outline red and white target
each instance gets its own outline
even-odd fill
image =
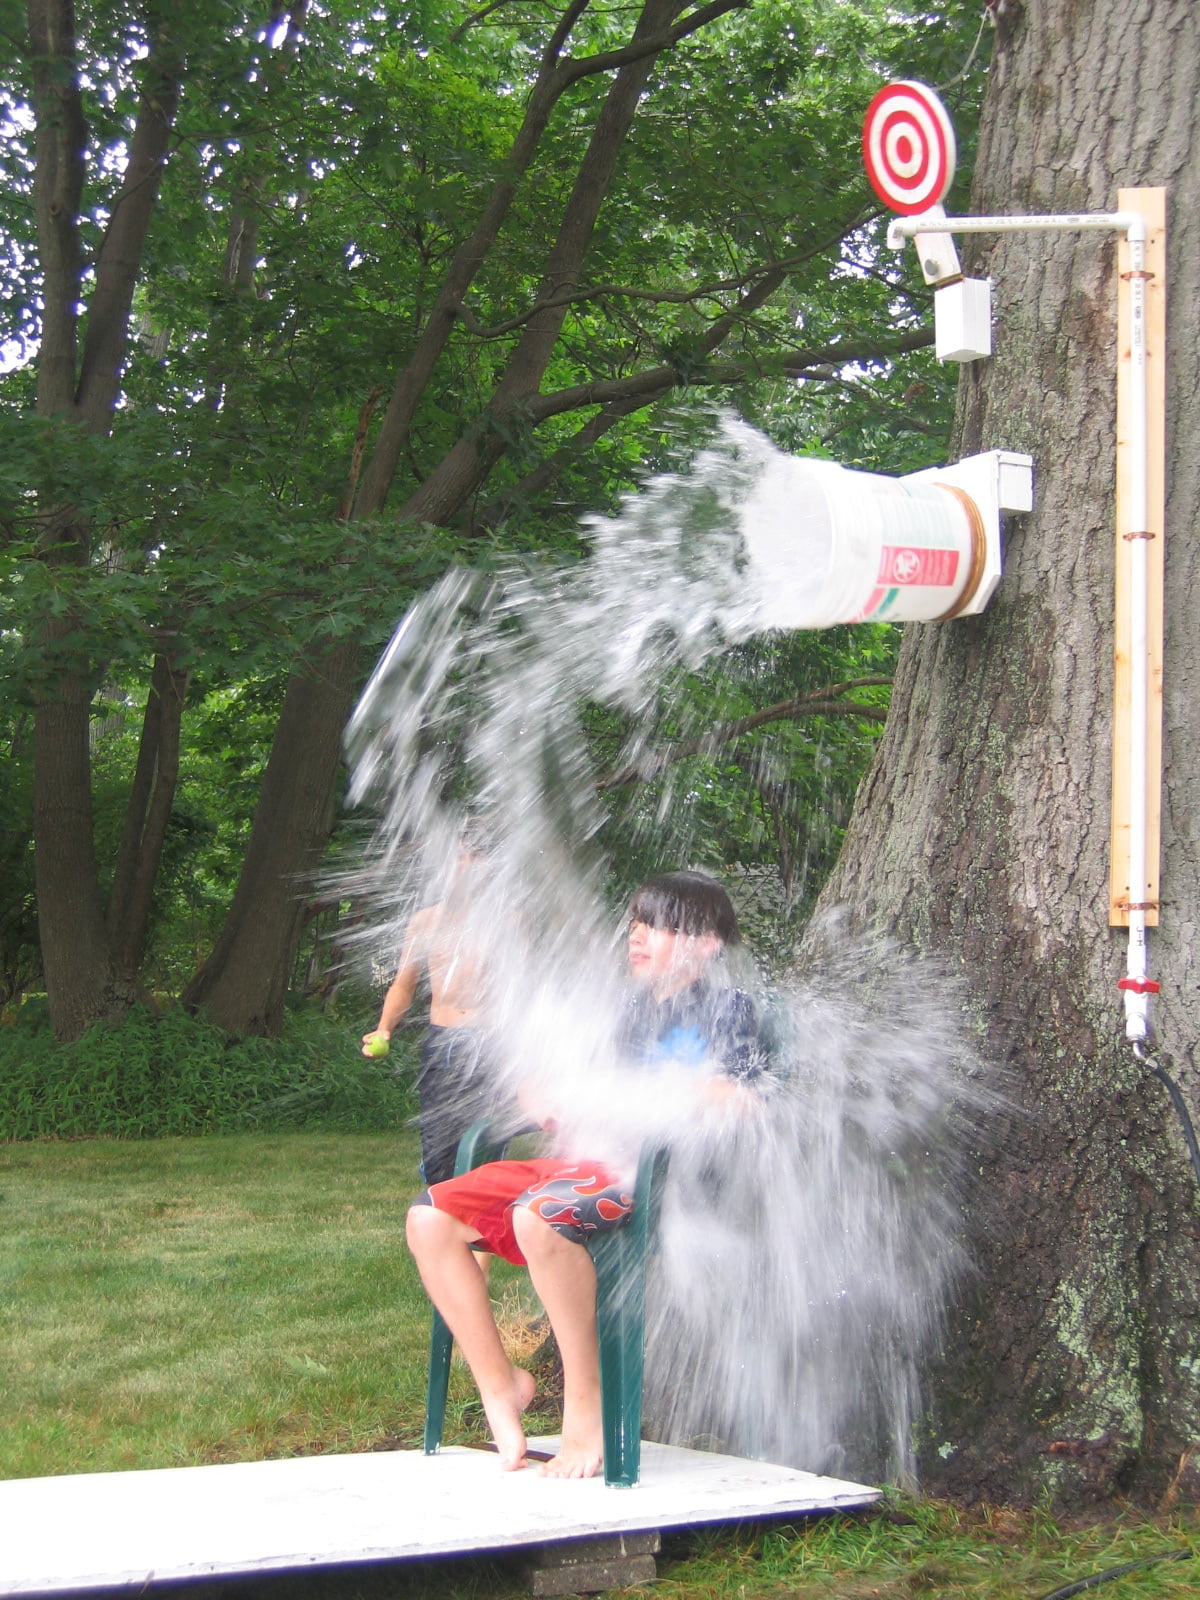
[[[950,118],[936,92],[917,81],[902,81],[882,87],[870,101],[863,127],[863,154],[867,176],[876,194],[891,209],[903,215],[917,215],[940,203],[953,182],[956,160],[956,142]]]

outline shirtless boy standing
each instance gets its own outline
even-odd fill
[[[406,928],[397,970],[385,996],[376,1028],[363,1036],[362,1054],[370,1057],[372,1040],[390,1037],[413,1002],[422,970],[427,974],[430,992],[429,1022],[421,1046],[417,1081],[422,1151],[422,1175],[426,1184],[440,1183],[453,1175],[457,1147],[464,1130],[490,1110],[486,1092],[490,1078],[484,1025],[483,977],[477,957],[472,957],[466,925],[468,900],[474,875],[485,869],[484,857],[464,848],[459,855],[452,884],[445,900],[416,911]]]

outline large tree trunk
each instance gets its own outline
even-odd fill
[[[184,1005],[202,1009],[210,1020],[231,1032],[277,1034],[281,1029],[290,978],[304,924],[304,899],[332,827],[342,733],[350,710],[361,650],[354,640],[330,648],[305,671],[297,672],[290,680],[258,802],[243,869],[226,924],[212,955],[181,996]]]
[[[100,1015],[108,1002],[109,971],[106,939],[93,840],[88,725],[91,684],[74,671],[61,677],[54,697],[41,697],[35,707],[34,813],[35,865],[41,951],[55,1033],[62,1038],[73,1038]],[[51,642],[52,626],[43,629],[43,643]]]
[[[1104,234],[1009,235],[980,243],[969,271],[996,280],[995,358],[963,369],[956,453],[1005,447],[1035,456],[1036,512],[1009,531],[1004,582],[983,618],[907,630],[888,725],[826,896],[946,957],[962,972],[990,1057],[1008,1069],[1010,1105],[982,1135],[965,1222],[978,1274],[952,1316],[940,1368],[931,1376],[925,1486],[963,1498],[1029,1499],[1047,1491],[1066,1505],[1128,1493],[1159,1496],[1200,1434],[1200,1270],[1196,1187],[1180,1128],[1162,1087],[1125,1044],[1118,980],[1124,969],[1124,936],[1107,927],[1112,678],[1116,240]],[[1193,402],[1200,379],[1195,327],[1200,307],[1200,38],[1192,0],[1003,0],[971,202],[976,215],[1116,210],[1118,187],[1168,187],[1169,376],[1163,920],[1150,937],[1163,1056],[1197,1105],[1195,909],[1200,888],[1191,809],[1200,803],[1200,753],[1188,687],[1195,648],[1200,431]]]
[[[118,848],[106,920],[113,972],[128,992],[141,993],[139,981],[152,909],[153,895],[178,782],[181,723],[188,676],[167,654],[159,654],[155,659],[137,760]]]
[[[120,391],[136,274],[159,189],[185,64],[174,27],[179,0],[171,0],[157,13],[154,43],[144,65],[141,97],[122,184],[113,202],[108,226],[92,265],[94,280],[81,356],[79,336],[83,267],[80,224],[87,133],[76,58],[75,18],[71,0],[29,0],[28,15],[37,122],[34,194],[45,282],[37,381],[37,412],[107,435]],[[91,696],[100,667],[66,659],[38,695],[35,719],[35,848],[40,940],[52,1022],[59,1038],[75,1038],[91,1020],[126,1007],[134,991],[113,969],[102,913],[93,837],[88,739]],[[41,551],[48,564],[88,566],[92,530],[59,501],[58,485],[49,480],[42,489]],[[72,623],[52,614],[35,621],[32,638],[50,656],[65,654]]]

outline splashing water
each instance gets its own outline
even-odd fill
[[[567,572],[450,573],[404,617],[356,709],[348,735],[353,802],[371,806],[378,820],[360,865],[337,885],[366,912],[363,939],[375,957],[391,962],[414,909],[449,896],[462,957],[483,977],[497,1111],[519,1121],[514,1102],[553,1109],[558,1149],[628,1167],[647,1137],[671,1149],[647,1308],[647,1420],[653,1435],[826,1471],[900,1475],[909,1470],[920,1364],[937,1334],[941,1305],[958,1270],[954,1164],[986,1096],[958,1029],[954,990],[881,941],[852,944],[830,927],[819,969],[797,972],[762,996],[774,1041],[768,1092],[752,1115],[694,1111],[677,1078],[618,1065],[614,1036],[625,987],[619,909],[606,900],[608,865],[595,840],[604,819],[582,720],[589,702],[621,711],[630,729],[619,764],[645,764],[663,683],[769,626],[778,615],[779,571],[793,573],[796,614],[819,607],[821,560],[811,551],[811,596],[782,512],[791,461],[750,428],[729,422],[687,473],[661,475],[611,517],[586,525],[593,554]],[[738,948],[719,958],[727,982],[755,986],[750,959]],[[455,863],[476,828],[486,841],[486,866],[465,876]]]
[[[853,941],[828,927],[819,967],[785,985],[774,1000],[785,1033],[775,1053],[781,1085],[756,1123],[739,1129],[728,1152],[687,1143],[676,1156],[660,1223],[663,1288],[653,1303],[652,1348],[683,1348],[694,1365],[650,1369],[650,1408],[676,1440],[708,1436],[752,1454],[822,1472],[910,1477],[921,1360],[937,1338],[946,1293],[965,1264],[958,1248],[954,1177],[969,1112],[985,1102],[952,1015],[929,1010],[931,971],[880,939]],[[718,1160],[726,1177],[715,1207],[690,1204],[703,1187],[705,1162]],[[738,1307],[734,1326],[723,1325],[721,1305]]]

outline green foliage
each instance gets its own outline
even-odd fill
[[[733,892],[748,939],[768,966],[788,961],[800,927],[836,858],[855,792],[881,729],[900,632],[887,625],[863,625],[816,632],[767,635],[729,652],[702,674],[678,675],[665,686],[651,727],[637,730],[667,763],[659,774],[639,784],[611,788],[604,794],[609,817],[600,839],[613,851],[621,893],[640,877],[681,861],[719,873]],[[588,727],[604,771],[619,771],[630,730],[611,714],[592,711]],[[876,716],[790,714],[725,739],[721,731],[774,706],[802,705],[807,695],[824,704],[866,708]],[[845,693],[828,696],[822,691],[871,678]],[[707,747],[678,759],[676,751]]]
[[[567,561],[580,555],[579,521],[685,450],[711,426],[712,400],[739,410],[783,445],[890,472],[928,465],[943,457],[952,379],[927,356],[804,364],[804,351],[891,337],[929,318],[929,298],[910,252],[891,254],[861,168],[857,133],[868,97],[886,76],[955,79],[979,29],[975,0],[902,11],[876,0],[766,0],[712,21],[659,58],[613,177],[533,410],[494,405],[534,303],[611,75],[583,76],[559,102],[495,242],[477,266],[444,349],[424,385],[384,511],[348,518],[357,449],[369,462],[387,397],[426,326],[449,264],[505,179],[541,56],[563,7],[358,3],[305,8],[301,29],[266,31],[260,10],[217,0],[171,12],[187,65],[172,145],[137,280],[120,396],[108,437],[35,412],[35,357],[45,303],[35,213],[31,68],[14,25],[0,55],[0,306],[0,579],[0,686],[18,713],[77,671],[95,693],[93,790],[101,893],[108,885],[155,655],[187,675],[180,777],[152,910],[148,984],[175,993],[211,950],[232,894],[284,685],[295,664],[333,641],[359,640],[368,664],[409,602],[454,560],[486,568],[520,554]],[[831,720],[763,734],[679,771],[681,848],[765,875],[786,814],[804,835],[782,875],[784,904],[803,905],[836,844],[843,802],[871,748],[871,726]],[[138,0],[78,0],[78,79],[88,136],[79,225],[84,256],[94,257],[112,217],[140,98],[154,13]],[[34,974],[28,741],[13,738],[14,769],[0,782],[5,877],[0,896],[0,994],[18,992]],[[684,688],[693,715],[733,716],[829,677],[861,675],[840,643],[788,688],[789,651],[771,642],[772,669]],[[403,508],[466,436],[502,448],[485,484],[434,527]],[[577,60],[625,41],[629,9],[592,4],[576,19],[568,50]],[[979,63],[948,91],[960,135],[960,190],[967,183],[987,35]],[[605,418],[588,394],[660,371],[674,391]],[[71,505],[81,559],[50,559],[37,513]],[[741,301],[766,276],[774,292],[748,310]]]
[[[305,646],[353,634],[369,648],[381,644],[407,600],[444,569],[456,545],[433,528],[392,528],[387,539],[373,521],[346,522],[281,499],[268,483],[226,470],[231,446],[195,428],[189,447],[193,467],[183,473],[162,418],[134,416],[110,437],[98,438],[73,425],[0,408],[0,454],[8,468],[0,483],[0,521],[11,533],[0,553],[0,665],[9,695],[24,701],[74,667],[135,683],[146,676],[156,643],[170,646],[177,668],[195,673],[206,686],[284,672]],[[67,498],[91,526],[95,540],[94,558],[83,566],[41,560],[34,543],[35,486],[52,474],[56,493]],[[33,619],[71,619],[69,636],[47,645],[40,637]],[[346,580],[332,584],[330,573],[342,568]]]
[[[14,1019],[0,1026],[0,1140],[154,1136],[287,1129],[367,1131],[402,1127],[415,1111],[413,1047],[402,1037],[385,1064],[366,1060],[359,1054],[359,1030],[311,1013],[294,1013],[282,1038],[231,1040],[216,1029],[174,1010],[157,1017],[137,1011],[119,1027],[98,1023],[73,1044],[57,1045],[38,999],[30,999]]]
[[[168,823],[151,909],[143,981],[154,993],[176,995],[210,949],[227,914],[250,827],[281,693],[278,679],[248,677],[204,692],[203,681],[192,684],[181,736],[180,779]],[[108,864],[114,859],[130,777],[136,760],[144,704],[114,688],[97,705],[92,727],[93,803],[98,854],[103,864],[102,889],[109,889]]]
[[[910,1600],[914,1594],[980,1600],[1020,1600],[1079,1592],[1135,1566],[1139,1575],[1107,1592],[1159,1600],[1194,1592],[1197,1527],[1194,1515],[1097,1521],[1078,1527],[1061,1526],[1043,1512],[982,1505],[966,1511],[944,1503],[888,1492],[880,1509],[859,1515],[815,1517],[803,1523],[691,1532],[665,1544],[656,1591],[672,1600],[727,1597],[731,1600],[822,1600],[835,1595],[844,1600]]]

